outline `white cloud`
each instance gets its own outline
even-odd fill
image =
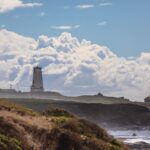
[[[100,22],[96,25],[100,26],[103,26],[107,24],[107,22],[105,21],[101,21],[103,22]]]
[[[31,7],[32,8],[33,7],[37,7],[42,6],[42,3],[23,3],[23,1],[21,0],[0,0],[0,13],[4,13],[15,9],[18,8]]]
[[[74,26],[68,25],[62,25],[60,26],[51,26],[52,29],[61,30],[67,30],[76,29],[80,27],[80,25],[72,25]]]
[[[43,5],[42,3],[25,3],[27,4],[22,4],[21,7],[39,7]]]
[[[109,2],[105,3],[101,3],[98,5],[103,6],[112,6],[112,3],[107,3]]]
[[[95,6],[92,4],[85,4],[81,5],[77,5],[76,8],[81,9],[86,9],[93,8]]]
[[[44,74],[45,88],[52,90],[63,91],[63,94],[71,95],[88,94],[94,94],[98,92],[113,96],[124,96],[133,100],[143,100],[143,98],[150,94],[150,77],[149,79],[150,71],[150,53],[143,53],[138,57],[129,59],[117,56],[113,53],[106,47],[95,44],[93,44],[89,41],[85,40],[80,41],[69,33],[63,33],[57,37],[49,37],[42,35],[36,40],[29,37],[25,37],[9,31],[2,29],[4,30],[0,30],[0,84],[1,88],[7,87],[11,84],[17,87],[18,83],[22,90],[23,89],[29,88],[31,84],[32,71],[32,67],[38,65],[43,67]]]
[[[45,12],[41,12],[40,15],[40,17],[43,17],[47,14]]]

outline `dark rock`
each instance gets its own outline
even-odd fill
[[[133,133],[132,136],[137,136],[136,133]]]
[[[144,142],[137,142],[139,143],[132,144],[128,144],[129,147],[133,150],[150,150],[150,144],[148,144]]]

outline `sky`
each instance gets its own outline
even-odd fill
[[[124,96],[132,100],[141,101],[148,95],[150,94],[150,80],[149,76],[150,72],[150,46],[149,42],[150,36],[150,1],[148,0],[91,0],[33,0],[0,0],[0,84],[0,88],[8,88],[11,84],[15,89],[28,90],[32,79],[32,70],[33,66],[39,65],[43,67],[45,86],[46,90],[55,90],[67,95],[94,94],[100,92],[112,96]]]
[[[25,4],[32,3],[37,3],[42,5],[32,7],[22,6],[9,10],[9,9],[4,10],[4,12],[0,14],[0,23],[1,27],[11,30],[26,36],[30,36],[36,38],[42,34],[53,36],[59,35],[63,29],[53,28],[56,27],[61,27],[70,26],[70,29],[64,29],[64,31],[68,31],[80,39],[86,39],[98,44],[106,45],[114,52],[119,56],[127,57],[134,56],[139,56],[141,52],[145,51],[149,51],[150,47],[149,41],[150,37],[150,32],[149,28],[150,24],[150,1],[148,0],[109,0],[58,0],[24,0],[21,2]],[[7,3],[10,3],[10,0],[6,0]],[[20,1],[18,0],[12,0],[15,1]]]

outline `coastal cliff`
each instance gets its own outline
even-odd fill
[[[31,110],[23,107],[17,104],[2,100],[0,100],[0,150],[69,150],[71,149],[78,150],[128,150],[128,148],[123,144],[119,142],[111,136],[107,134],[105,130],[98,126],[86,120],[81,119],[69,113],[64,110],[58,109],[50,109],[42,113],[38,113]]]

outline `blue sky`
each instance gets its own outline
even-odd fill
[[[42,34],[50,36],[55,36],[65,31],[69,32],[80,39],[84,38],[98,44],[105,45],[109,47],[113,52],[119,56],[127,57],[134,56],[139,56],[141,52],[148,52],[150,49],[150,45],[149,41],[150,37],[150,0],[86,0],[36,0],[23,0],[24,3],[42,3],[43,5],[38,7],[28,8],[17,8],[13,10],[1,13],[0,14],[0,24],[1,28],[5,28],[11,31],[14,31],[25,36],[30,36],[36,38]],[[73,28],[69,30],[60,30],[57,28],[61,26],[72,26]],[[90,6],[92,7],[81,9],[83,8],[78,6]],[[105,6],[102,4],[106,4]]]
[[[41,66],[43,69],[45,87],[47,90],[58,91],[66,95],[71,95],[94,94],[100,92],[105,95],[116,96],[123,96],[138,101],[142,100],[150,93],[150,41],[150,0],[0,0],[0,84],[0,88],[7,88],[11,85],[18,90],[18,84],[22,91],[28,91],[31,84],[32,74],[32,70],[34,66]]]

